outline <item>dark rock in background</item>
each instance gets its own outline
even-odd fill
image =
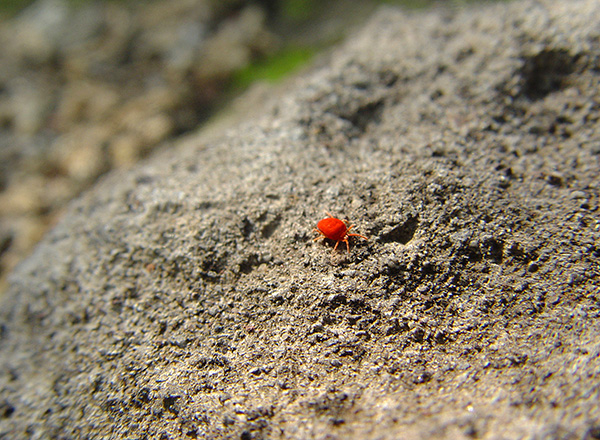
[[[0,259],[0,296],[4,291],[4,277],[32,248],[50,226],[60,218],[67,203],[109,170],[131,167],[155,149],[182,134],[196,129],[224,100],[230,81],[235,72],[275,52],[280,45],[280,39],[267,27],[265,10],[247,2],[229,3],[204,0],[182,0],[120,4],[109,2],[93,2],[75,7],[66,0],[38,0],[15,17],[0,22],[0,164]]]

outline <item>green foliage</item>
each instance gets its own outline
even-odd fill
[[[317,7],[319,2],[316,0],[282,0],[280,6],[282,15],[288,19],[297,20],[305,20],[309,19],[317,13]]]
[[[430,6],[434,3],[434,0],[378,0],[379,3],[396,5],[411,9],[421,9]]]
[[[289,48],[271,57],[253,64],[241,70],[234,75],[233,82],[233,87],[238,88],[245,88],[257,80],[263,80],[271,82],[276,82],[306,64],[312,57],[317,49],[305,48]]]
[[[0,14],[12,15],[16,14],[30,5],[36,1],[34,0],[0,0]],[[83,5],[89,3],[96,0],[68,0],[68,3],[75,6]],[[107,0],[113,2],[120,2],[124,3],[129,0]]]
[[[436,5],[444,5],[452,7],[458,7],[463,6],[468,4],[481,3],[488,1],[494,1],[492,0],[448,0],[444,1],[436,0],[376,0],[377,2],[386,4],[390,4],[400,6],[411,9],[422,9]],[[495,0],[498,1],[509,1],[507,0]]]
[[[11,14],[15,13],[24,8],[33,2],[33,0],[0,0],[0,12],[5,13]]]

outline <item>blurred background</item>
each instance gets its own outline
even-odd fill
[[[309,64],[314,57],[341,40],[364,21],[383,3],[399,5],[409,9],[433,7],[434,3],[428,0],[159,0],[152,1],[28,0],[0,0],[0,295],[5,288],[7,275],[16,264],[31,252],[32,248],[61,215],[66,203],[111,169],[130,167],[158,147],[167,148],[170,142],[218,117],[234,98],[255,89],[264,94],[277,82]],[[460,8],[466,1],[454,0],[436,4]]]

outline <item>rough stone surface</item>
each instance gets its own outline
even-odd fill
[[[600,184],[600,2],[518,2],[461,11],[439,11],[410,15],[394,9],[382,9],[367,26],[314,70],[256,112],[256,118],[220,137],[193,136],[130,172],[110,175],[76,203],[31,256],[16,270],[0,307],[0,438],[13,438],[415,439],[595,439],[600,438],[600,225],[598,211]],[[313,242],[311,230],[326,210],[353,222],[356,232],[370,236],[332,254],[332,243]]]

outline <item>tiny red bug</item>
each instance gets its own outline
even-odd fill
[[[343,221],[334,217],[329,213],[327,211],[328,218],[323,219],[318,222],[317,227],[312,230],[321,234],[312,241],[320,240],[318,239],[327,238],[337,242],[333,250],[335,252],[340,242],[345,242],[347,247],[348,252],[350,252],[348,237],[359,237],[366,240],[368,238],[359,234],[348,233],[353,226],[349,226]]]

